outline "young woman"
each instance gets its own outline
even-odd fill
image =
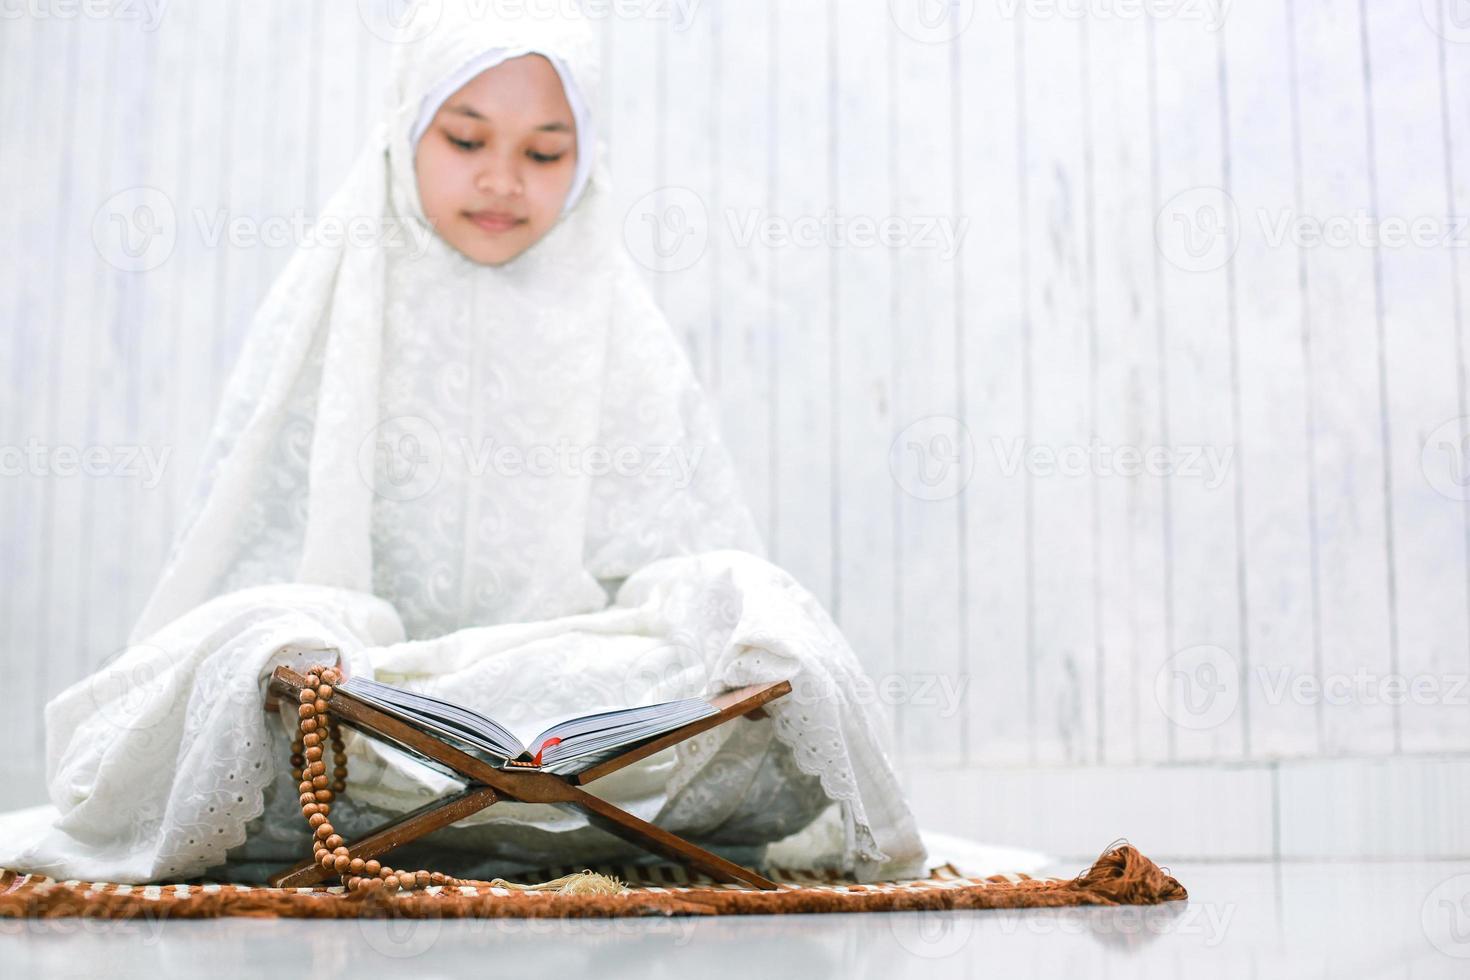
[[[710,408],[685,355],[620,243],[595,128],[596,42],[585,22],[540,14],[497,17],[497,4],[422,4],[394,53],[389,109],[321,219],[345,230],[339,240],[300,248],[262,303],[221,403],[197,490],[161,577],[123,655],[46,706],[50,806],[0,833],[0,865],[68,877],[138,882],[203,875],[245,877],[310,855],[284,725],[262,710],[264,683],[273,667],[337,659],[346,671],[451,699],[511,725],[790,678],[794,688],[761,718],[726,724],[592,784],[595,794],[737,860],[758,862],[767,844],[807,827],[825,848],[807,858],[870,879],[923,872],[924,849],[884,749],[882,721],[852,650],[814,597],[766,559]],[[448,853],[439,870],[466,876],[640,855],[574,813],[504,801],[434,838]],[[450,790],[452,781],[384,744],[349,735],[350,778],[331,820],[348,838]]]

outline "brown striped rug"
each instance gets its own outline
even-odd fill
[[[200,882],[139,885],[52,879],[8,870],[0,871],[0,917],[207,918],[226,916],[326,918],[385,917],[447,918],[582,917],[861,912],[950,909],[986,909],[1083,905],[1155,904],[1188,898],[1184,887],[1129,844],[1110,845],[1092,866],[1073,878],[1035,877],[1022,873],[969,877],[948,863],[932,869],[926,878],[859,884],[830,873],[777,868],[764,869],[780,886],[775,891],[719,882],[675,866],[645,865],[595,867],[590,870],[619,879],[625,889],[615,894],[575,894],[480,885],[431,887],[421,892],[349,894],[340,886],[281,888]],[[527,878],[537,881],[578,873],[583,868],[557,868]]]

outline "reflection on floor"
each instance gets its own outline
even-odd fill
[[[269,973],[320,978],[366,975],[374,967],[402,967],[413,975],[463,978],[529,972],[561,976],[670,978],[707,977],[1016,977],[1363,978],[1470,977],[1470,862],[1356,863],[1180,864],[1169,868],[1190,890],[1191,900],[1168,907],[867,915],[752,916],[711,919],[525,920],[318,922],[263,920],[122,924],[80,920],[37,922],[0,921],[0,960],[13,977],[59,975],[256,977]],[[1081,868],[1058,865],[1044,873],[1071,875]]]

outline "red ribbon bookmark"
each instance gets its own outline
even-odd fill
[[[541,766],[542,753],[549,747],[561,743],[561,738],[550,738],[544,742],[534,757],[533,762],[535,766]]]

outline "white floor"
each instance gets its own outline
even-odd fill
[[[0,922],[0,975],[8,977],[103,975],[111,977],[307,975],[315,979],[364,975],[374,967],[397,967],[409,976],[462,978],[530,972],[571,977],[874,977],[1029,977],[1414,978],[1470,976],[1470,862],[1356,863],[1184,864],[1171,869],[1191,891],[1191,900],[1170,907],[983,912],[548,921],[524,920],[318,922],[262,920],[121,924],[79,920]],[[1046,872],[1073,875],[1079,868],[1058,864]]]

